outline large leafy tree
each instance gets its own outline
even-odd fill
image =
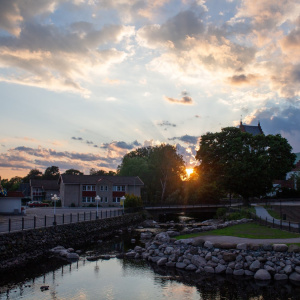
[[[177,189],[181,186],[181,178],[185,173],[185,165],[182,156],[178,154],[174,146],[163,144],[155,147],[142,147],[130,152],[124,156],[121,164],[118,168],[118,175],[127,176],[139,176],[145,184],[145,187],[143,196],[144,200],[160,202],[158,201],[163,201]]]
[[[117,174],[113,171],[108,171],[108,172],[104,170],[100,169],[102,170],[97,170],[93,168],[91,168],[90,171],[90,175],[106,176],[114,176]]]
[[[69,175],[83,175],[83,172],[80,171],[76,169],[69,169],[65,171],[64,174]]]
[[[43,179],[51,180],[52,179],[58,179],[60,175],[59,169],[60,168],[56,166],[52,166],[47,168],[46,169],[43,175]]]
[[[10,180],[6,179],[1,180],[0,185],[8,191],[17,191],[19,188],[20,184],[22,181],[22,177],[16,176],[14,178],[13,176]]]
[[[237,193],[243,197],[245,204],[249,204],[249,198],[252,197],[264,195],[272,188],[272,183],[274,179],[283,179],[287,172],[291,170],[295,159],[295,154],[291,153],[292,149],[287,140],[279,135],[258,135],[254,136],[248,133],[241,132],[238,128],[228,127],[217,133],[207,133],[201,137],[200,148],[197,152],[196,158],[200,161],[199,171],[206,182],[215,182],[219,188],[229,192]]]
[[[33,169],[24,177],[23,178],[23,182],[26,183],[30,183],[28,182],[32,179],[41,179],[43,174],[42,172],[37,169]]]

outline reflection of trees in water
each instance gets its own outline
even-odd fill
[[[168,281],[173,280],[184,283],[186,285],[195,286],[199,292],[203,300],[220,299],[228,299],[232,300],[243,299],[280,299],[284,300],[293,299],[300,299],[299,297],[300,287],[288,283],[272,282],[265,286],[258,285],[253,278],[240,277],[221,275],[213,275],[205,276],[191,272],[170,268],[166,268],[160,267],[154,264],[150,264],[155,273],[161,276],[156,277],[156,281],[163,287]]]

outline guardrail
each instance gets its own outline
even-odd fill
[[[61,225],[75,223],[115,217],[122,215],[124,213],[123,209],[115,209],[111,210],[99,211],[98,216],[96,211],[83,212],[62,214],[60,215],[50,215],[26,217],[10,217],[5,219],[0,225],[0,233],[7,233],[26,230]]]

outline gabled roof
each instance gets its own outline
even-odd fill
[[[31,179],[30,182],[30,186],[33,187],[40,187],[44,189],[45,190],[58,190],[59,188],[58,180],[51,180],[35,179]]]
[[[251,134],[255,136],[256,135],[264,134],[260,125],[260,123],[258,123],[258,126],[246,125],[242,124],[242,122],[241,120],[239,127],[239,128],[242,132],[246,132]]]
[[[90,175],[72,175],[62,174],[59,179],[59,183],[63,182],[65,184],[100,184],[101,186],[101,183],[110,182],[115,185],[130,185],[143,186],[144,184],[141,179],[137,176],[112,176]]]

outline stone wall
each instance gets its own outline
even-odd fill
[[[61,225],[53,227],[42,228],[4,234],[0,234],[0,271],[13,267],[19,266],[28,262],[35,260],[44,256],[48,253],[48,250],[58,245],[66,247],[79,248],[114,234],[118,230],[133,225],[142,221],[143,219],[141,214],[136,213],[134,214],[129,214],[112,218]]]

